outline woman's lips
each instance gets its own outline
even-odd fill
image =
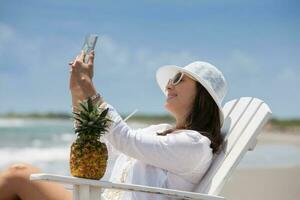
[[[167,96],[167,100],[171,99],[177,96],[178,95],[172,94],[171,94]]]

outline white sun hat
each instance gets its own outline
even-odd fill
[[[225,78],[220,70],[219,70],[213,65],[207,62],[197,61],[191,63],[183,68],[173,65],[169,65],[161,67],[157,70],[156,77],[158,84],[166,96],[167,94],[166,87],[168,83],[169,79],[173,78],[178,72],[182,72],[187,74],[191,76],[197,80],[208,92],[214,100],[217,105],[219,109],[220,117],[220,124],[222,127],[224,120],[224,115],[222,109],[222,102],[227,92],[227,84]]]

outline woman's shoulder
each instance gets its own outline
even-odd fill
[[[183,134],[187,136],[193,141],[197,143],[205,143],[209,145],[211,144],[211,142],[209,138],[202,133],[194,130],[184,129],[178,129],[180,130],[176,130],[175,133],[179,134]]]
[[[213,155],[213,150],[210,145],[211,145],[211,140],[206,136],[202,133],[194,130],[183,129],[179,130],[178,131],[178,135],[182,135],[184,136],[180,137],[182,143],[185,137],[187,144],[182,146],[193,149],[193,150],[198,149],[198,155],[197,153],[193,154],[196,156],[197,154],[199,157],[198,161],[202,160],[204,162],[205,160],[210,161]]]
[[[167,138],[171,137],[169,138],[172,140],[171,138],[177,138],[182,141],[184,141],[188,140],[190,142],[195,143],[199,143],[206,144],[209,146],[211,143],[210,139],[207,137],[202,133],[194,130],[184,129],[177,129],[172,133],[165,136]],[[143,131],[153,133],[162,132],[166,130],[174,128],[174,126],[170,124],[166,123],[161,123],[159,124],[151,125],[143,129]],[[183,136],[186,140],[182,140],[182,138]]]

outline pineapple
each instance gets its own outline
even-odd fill
[[[107,132],[108,127],[111,120],[107,118],[108,109],[100,109],[99,104],[93,105],[92,101],[89,97],[87,101],[83,101],[79,103],[79,111],[73,112],[76,125],[75,132],[77,135],[76,141],[72,143],[71,147],[70,160],[70,166],[71,174],[76,177],[86,178],[91,179],[98,179],[102,178],[104,174],[106,169],[108,156],[108,152],[107,148],[105,144],[100,142],[100,137]]]

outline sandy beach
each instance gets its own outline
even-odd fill
[[[241,170],[237,170],[232,177],[227,183],[221,192],[221,196],[223,196],[228,200],[292,200],[296,200],[300,199],[300,167],[292,167],[290,168],[284,168],[262,169]]]
[[[296,200],[300,199],[300,166],[292,166],[288,167],[282,167],[250,169],[237,169],[232,176],[225,185],[220,195],[229,200]],[[284,133],[262,133],[259,137],[258,145],[261,144],[284,144],[296,146],[300,149],[300,135]]]

